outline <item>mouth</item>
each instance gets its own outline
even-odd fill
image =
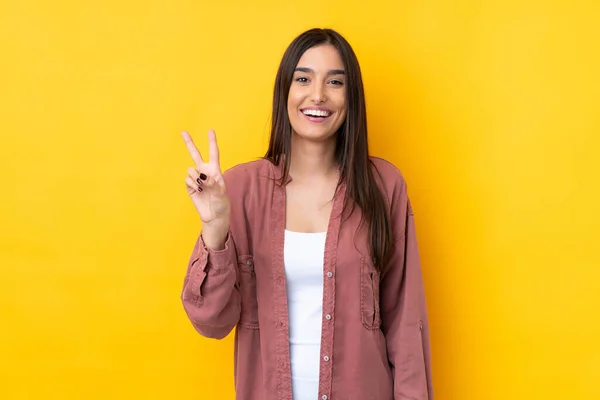
[[[333,113],[332,111],[326,108],[320,107],[314,107],[308,108],[300,109],[301,114],[307,119],[311,122],[317,123],[321,123],[327,120]]]

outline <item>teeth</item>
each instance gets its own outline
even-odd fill
[[[330,112],[326,111],[318,110],[312,110],[308,109],[303,111],[303,115],[304,114],[308,116],[311,116],[326,117],[330,115]]]

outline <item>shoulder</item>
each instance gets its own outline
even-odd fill
[[[407,216],[413,214],[408,193],[406,181],[400,170],[393,164],[385,159],[374,157],[370,157],[372,165],[376,171],[374,176],[384,195],[387,199],[392,226],[393,235],[396,241],[405,234]]]
[[[374,176],[378,183],[386,193],[390,197],[401,194],[406,192],[406,181],[401,171],[392,163],[382,158],[371,156],[370,158],[371,164],[374,170]]]
[[[274,175],[275,169],[272,163],[266,159],[257,159],[257,160],[241,163],[234,166],[228,169],[223,173],[226,189],[232,205],[232,207],[251,207],[266,203],[272,192],[275,180]]]
[[[372,165],[377,169],[379,173],[391,178],[396,179],[403,181],[404,179],[402,174],[398,167],[389,161],[380,157],[370,156],[370,160]]]
[[[267,159],[259,159],[242,163],[235,165],[228,169],[223,173],[226,183],[229,184],[240,185],[256,179],[262,176],[270,176],[271,164]]]

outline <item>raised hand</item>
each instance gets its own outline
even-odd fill
[[[197,168],[190,167],[185,181],[188,193],[201,219],[203,227],[202,237],[207,247],[215,249],[223,248],[229,227],[230,204],[219,162],[219,152],[215,132],[211,129],[208,133],[209,145],[209,161],[205,162],[188,132],[183,132],[182,135],[191,156]]]

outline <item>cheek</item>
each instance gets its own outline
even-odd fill
[[[295,103],[293,98],[290,96],[288,99],[287,104],[288,112],[292,111],[295,107]]]
[[[338,109],[340,110],[338,118],[335,124],[339,127],[342,123],[343,124],[347,117],[347,105],[345,101],[345,96],[341,96],[340,98],[340,102],[338,104]]]
[[[297,119],[297,108],[293,100],[294,99],[288,98],[288,102],[287,107],[288,119],[289,117],[290,121],[295,121],[293,120]]]
[[[335,100],[336,108],[340,109],[338,110],[343,110],[344,114],[347,107],[346,100],[346,96],[344,92],[340,91],[334,96]]]
[[[347,114],[347,105],[344,100],[339,103],[340,117],[343,119],[345,119]]]
[[[290,118],[294,118],[296,114],[297,108],[299,107],[298,102],[296,97],[290,92],[289,97],[288,95],[287,106],[288,114]]]
[[[301,96],[301,91],[300,93],[297,89],[296,91],[292,85],[289,92],[288,93],[288,107],[298,107]]]
[[[300,118],[298,114],[298,109],[300,106],[300,104],[297,93],[290,91],[288,95],[287,104],[287,110],[288,118],[292,126],[296,128],[293,129],[299,129]]]

